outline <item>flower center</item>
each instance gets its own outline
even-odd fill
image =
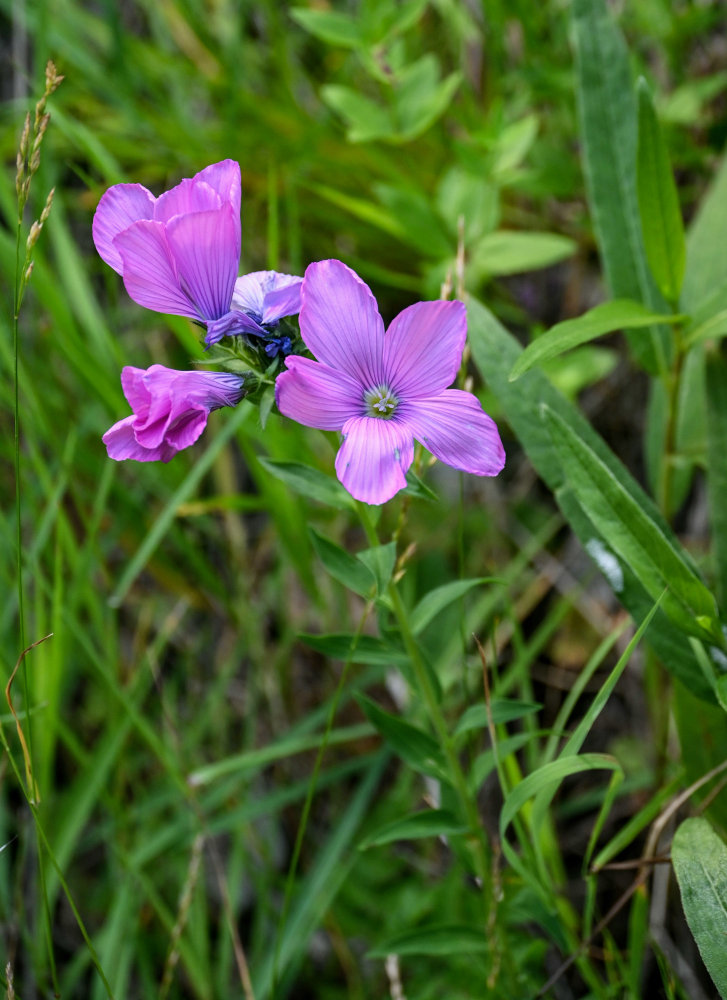
[[[367,415],[387,419],[393,415],[398,405],[398,400],[389,387],[384,385],[369,391],[364,394],[364,401],[366,405]]]

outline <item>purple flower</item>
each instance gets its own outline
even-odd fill
[[[108,189],[101,198],[93,220],[93,238],[100,256],[122,276],[128,293],[135,302],[155,311],[186,316],[207,327],[208,346],[227,334],[268,335],[265,327],[298,310],[300,278],[264,271],[238,280],[241,238],[240,214],[241,188],[239,164],[227,159],[208,167],[156,198],[141,184],[118,184]]]
[[[156,198],[141,184],[118,184],[108,189],[101,198],[93,220],[93,235],[97,250],[103,259],[122,276],[128,293],[139,304],[155,311],[183,315],[202,322],[219,319],[229,310],[240,259],[240,170],[237,162],[226,160],[210,166]]]
[[[123,391],[134,413],[113,425],[103,436],[110,457],[115,460],[132,459],[139,461],[168,461],[179,451],[193,444],[204,430],[210,412],[223,406],[235,406],[243,396],[243,379],[231,374],[201,371],[175,371],[160,365],[153,365],[147,370],[127,366],[122,369],[121,379]]]
[[[288,340],[289,348],[289,338],[275,338],[274,333],[280,319],[298,313],[300,306],[300,290],[303,278],[273,271],[258,271],[239,277],[235,283],[230,312],[223,318],[209,325],[206,340],[208,346],[219,341],[226,333],[241,333],[257,336],[274,343],[281,339]],[[235,329],[227,329],[228,316],[230,325]]]
[[[394,319],[386,333],[375,300],[367,285],[341,261],[331,260],[311,264],[306,271],[301,292],[300,326],[302,338],[318,361],[294,355],[286,359],[287,369],[276,380],[276,401],[281,412],[303,424],[327,430],[342,430],[344,439],[335,461],[338,479],[357,500],[381,505],[406,485],[405,474],[412,462],[415,438],[444,463],[472,474],[494,476],[502,470],[506,458],[496,426],[471,393],[448,388],[458,372],[466,337],[466,309],[460,301],[421,302],[407,308]]]

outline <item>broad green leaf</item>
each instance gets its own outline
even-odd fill
[[[409,840],[443,836],[451,836],[467,832],[468,828],[450,811],[443,809],[432,809],[419,811],[386,824],[367,836],[359,845],[359,849],[364,850],[373,846],[378,846],[400,840]]]
[[[376,583],[375,577],[370,569],[356,557],[346,552],[339,546],[319,533],[313,528],[309,526],[309,534],[314,548],[326,569],[332,576],[351,590],[364,597],[369,597],[373,594]]]
[[[421,633],[439,613],[452,603],[460,599],[467,593],[474,588],[488,582],[495,582],[495,578],[482,577],[464,580],[453,581],[431,590],[421,599],[412,611],[410,617],[410,626],[414,635]]]
[[[527,346],[513,367],[510,377],[514,381],[531,368],[604,334],[618,330],[648,327],[659,322],[674,323],[683,320],[683,316],[654,313],[639,302],[625,299],[617,299],[599,305],[577,318],[558,323]]]
[[[393,120],[388,108],[384,107],[346,86],[330,84],[321,88],[321,95],[324,102],[343,118],[347,126],[347,138],[353,143],[371,141],[376,139],[391,138],[395,131]]]
[[[541,371],[531,370],[517,383],[509,382],[509,375],[522,349],[518,343],[482,304],[471,298],[468,303],[468,332],[474,361],[495,396],[509,424],[526,451],[537,472],[557,497],[559,505],[576,534],[602,570],[617,597],[638,623],[646,617],[654,603],[627,564],[621,560],[611,548],[609,539],[602,536],[586,515],[568,485],[547,426],[537,417],[539,404],[545,403],[566,421],[613,472],[631,496],[676,546],[676,539],[651,499],[626,471],[613,453],[576,408],[556,390]],[[661,608],[654,619],[646,637],[664,663],[692,692],[709,701],[714,701],[714,694],[683,631],[671,623]]]
[[[395,647],[380,638],[364,635],[358,637],[349,633],[336,633],[317,635],[302,633],[297,636],[305,645],[335,660],[347,661],[350,657],[351,663],[383,666],[408,665],[409,659],[405,651]]]
[[[493,176],[502,182],[505,177],[519,166],[529,151],[536,137],[538,129],[538,119],[534,114],[530,114],[518,121],[504,128],[498,137],[494,153]]]
[[[559,262],[573,255],[577,245],[567,237],[550,233],[500,230],[486,235],[474,246],[468,269],[477,277],[504,275],[526,272],[543,268]]]
[[[499,190],[496,185],[487,181],[482,175],[458,166],[453,166],[445,172],[438,185],[436,193],[436,201],[439,214],[446,223],[453,238],[457,239],[461,218],[464,222],[464,239],[467,246],[485,234],[496,229],[500,217]]]
[[[707,484],[712,534],[712,549],[715,563],[714,568],[718,598],[722,607],[727,609],[727,400],[727,352],[724,345],[719,345],[706,356],[707,449]]]
[[[639,218],[636,190],[637,112],[630,71],[628,50],[604,0],[574,0],[570,6],[573,26],[579,120],[587,195],[606,278],[612,297],[639,300],[654,311],[661,312],[659,294],[648,271]],[[664,327],[650,327],[647,336],[627,334],[630,349],[639,362],[652,374],[667,370],[672,350],[671,334]]]
[[[360,25],[356,19],[344,13],[328,10],[318,10],[299,7],[290,9],[290,16],[302,27],[312,35],[332,45],[338,45],[349,48],[358,48],[362,43],[362,33]]]
[[[423,955],[430,956],[443,956],[455,954],[467,954],[489,952],[491,945],[484,931],[478,931],[467,925],[430,925],[406,932],[388,939],[367,954],[369,958],[384,958],[392,953],[401,956]]]
[[[587,516],[611,547],[632,570],[653,600],[657,600],[664,589],[669,588],[663,602],[664,610],[686,633],[720,642],[721,637],[716,619],[716,609],[713,597],[684,557],[678,546],[633,498],[613,470],[607,466],[585,440],[560,416],[545,405],[542,415],[550,427],[554,449],[570,488]]]
[[[297,493],[305,496],[331,507],[342,510],[354,508],[354,500],[338,481],[318,470],[304,464],[275,459],[259,458],[260,464],[272,475],[283,482]]]
[[[513,721],[538,712],[542,708],[540,704],[513,699],[493,698],[490,707],[493,725],[498,725]],[[468,707],[457,724],[454,735],[458,736],[474,729],[487,729],[489,724],[489,716],[486,704],[476,704]]]
[[[392,576],[396,560],[396,542],[391,542],[384,545],[377,546],[358,553],[356,558],[366,567],[375,580],[378,597],[385,594]]]
[[[423,730],[400,718],[384,710],[372,700],[361,694],[357,694],[356,700],[369,721],[403,761],[422,773],[446,780],[443,758],[437,741]]]
[[[652,274],[661,293],[672,305],[678,302],[685,270],[685,237],[678,196],[668,154],[646,81],[642,77],[637,84],[638,114],[637,193],[645,252]]]
[[[435,55],[428,53],[407,67],[398,74],[394,84],[395,94],[395,115],[399,140],[409,141],[424,132],[448,107],[461,81],[461,73],[457,72],[451,74],[440,82],[440,65]]]
[[[720,706],[711,705],[695,697],[679,683],[672,699],[675,722],[680,744],[680,762],[684,770],[683,785],[690,785],[727,759],[727,728],[724,709]],[[708,797],[710,801],[709,815],[723,827],[727,829],[727,797],[724,793],[713,797],[713,787],[709,785],[696,792],[693,801],[697,803]]]
[[[727,998],[727,881],[727,846],[704,818],[691,818],[684,821],[677,830],[673,840],[671,853],[674,870],[679,886],[685,915],[705,965],[722,998]]]

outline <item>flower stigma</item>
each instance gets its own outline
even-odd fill
[[[398,400],[391,390],[384,385],[369,391],[364,394],[364,400],[367,410],[367,415],[380,418],[388,419],[393,415],[398,405]]]

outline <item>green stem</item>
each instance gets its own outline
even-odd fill
[[[429,716],[446,759],[451,780],[469,827],[476,867],[476,873],[480,881],[486,908],[490,907],[491,895],[490,846],[480,818],[476,803],[468,788],[466,778],[458,757],[427,666],[424,661],[410,626],[407,612],[396,584],[392,580],[388,589],[391,605],[408,655],[419,692],[425,703]],[[367,537],[372,546],[380,545],[378,535],[365,505],[357,502],[356,506]]]
[[[664,517],[669,521],[671,514],[671,495],[673,483],[673,459],[676,452],[676,440],[678,420],[680,384],[684,358],[679,327],[675,331],[675,358],[672,369],[665,377],[665,386],[667,398],[667,418],[664,441],[664,454],[659,477],[657,502]]]

